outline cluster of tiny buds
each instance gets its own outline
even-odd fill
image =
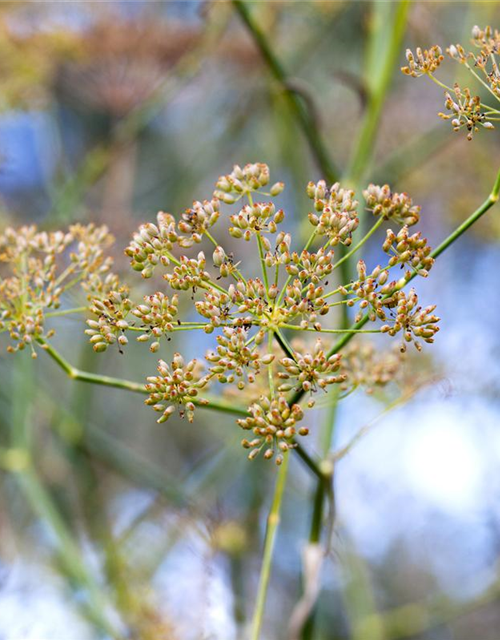
[[[210,279],[210,275],[206,270],[206,259],[203,252],[199,252],[197,258],[189,258],[184,255],[181,256],[179,264],[175,266],[172,273],[165,274],[164,277],[172,289],[181,291],[185,291],[201,287]]]
[[[245,205],[238,214],[231,215],[230,220],[232,225],[229,229],[230,235],[235,238],[242,238],[249,241],[254,234],[263,232],[276,233],[277,227],[284,219],[285,215],[281,208],[277,212],[274,203],[262,203],[258,202],[251,205]]]
[[[144,303],[136,306],[131,313],[142,322],[141,327],[146,331],[136,338],[140,342],[154,341],[150,345],[150,350],[154,352],[158,351],[160,344],[160,338],[167,335],[172,331],[174,326],[173,321],[178,312],[178,296],[174,294],[171,298],[160,292],[156,292],[155,294],[144,297]]]
[[[278,389],[280,392],[284,392],[301,389],[307,392],[319,389],[325,389],[328,385],[342,383],[346,381],[346,374],[335,375],[331,375],[339,371],[341,364],[341,354],[335,354],[328,356],[325,352],[321,339],[317,339],[312,353],[295,353],[293,358],[284,358],[279,361],[284,370],[278,372],[279,379],[290,381],[280,385]]]
[[[431,256],[431,247],[427,244],[427,239],[422,237],[420,231],[410,235],[406,224],[396,235],[390,228],[386,233],[386,239],[382,246],[383,250],[387,253],[392,254],[387,266],[392,267],[399,264],[404,265],[409,267],[405,274],[407,280],[415,273],[426,278],[434,263],[434,259]]]
[[[284,187],[278,182],[266,194],[262,190],[269,182],[269,170],[265,164],[257,163],[234,168],[232,173],[219,179],[213,199],[196,202],[176,219],[168,213],[160,212],[155,223],[142,224],[126,249],[133,270],[150,279],[158,267],[173,294],[157,291],[133,303],[128,290],[110,270],[110,261],[103,255],[110,238],[106,227],[72,227],[69,233],[39,234],[32,228],[0,234],[0,262],[11,263],[11,277],[0,280],[0,330],[8,330],[18,349],[51,335],[44,330],[45,310],[58,308],[63,291],[76,279],[86,293],[91,314],[86,331],[95,352],[105,352],[112,344],[121,352],[132,334],[156,353],[173,332],[202,330],[215,336],[202,362],[186,362],[176,353],[170,365],[160,359],[157,375],[147,378],[148,404],[161,415],[158,422],[165,422],[177,409],[191,421],[196,406],[208,403],[198,395],[211,384],[221,384],[239,394],[237,402],[247,401],[248,417],[238,421],[243,429],[253,431],[253,438],[242,441],[253,459],[262,450],[264,458],[282,462],[282,456],[295,445],[295,438],[309,431],[295,424],[304,418],[300,406],[287,399],[287,394],[309,394],[307,407],[314,406],[313,394],[337,384],[342,388],[358,386],[355,378],[339,354],[326,349],[320,340],[296,350],[287,343],[288,330],[337,332],[320,323],[334,305],[359,306],[358,321],[367,313],[370,321],[380,320],[382,334],[403,335],[403,343],[431,342],[438,329],[433,307],[420,308],[415,291],[406,294],[401,290],[416,273],[426,277],[433,263],[430,247],[420,233],[409,234],[409,226],[418,222],[420,210],[406,193],[393,193],[388,186],[370,185],[364,192],[367,207],[378,221],[356,247],[356,252],[385,219],[403,227],[396,231],[388,230],[383,249],[389,255],[387,264],[368,270],[363,260],[357,261],[358,280],[328,288],[335,268],[334,245],[350,245],[358,223],[356,194],[336,183],[329,188],[323,179],[306,187],[315,209],[308,215],[314,229],[304,249],[293,250],[291,234],[279,228],[286,215],[271,202],[254,202],[250,194],[277,195]],[[232,203],[243,197],[247,198],[228,219],[229,225],[220,225],[226,236],[255,241],[256,264],[240,267],[214,227],[221,220],[221,202]],[[199,315],[198,321],[183,321],[178,317],[183,297]],[[183,249],[198,247],[201,242],[212,243],[209,265],[203,251],[189,255]],[[378,381],[390,376],[385,369],[367,375],[367,379]],[[396,281],[389,276],[398,265],[405,271]],[[69,265],[59,273],[59,263],[69,254]],[[27,264],[28,275],[19,276]],[[249,272],[256,265],[259,275]]]
[[[224,327],[222,335],[217,336],[218,345],[215,351],[209,351],[205,357],[208,362],[212,364],[209,369],[211,373],[215,375],[218,381],[222,383],[233,383],[238,378],[237,386],[241,391],[245,386],[245,376],[249,383],[255,383],[255,376],[260,372],[261,366],[269,366],[274,359],[274,355],[269,353],[262,354],[256,345],[251,346],[247,344],[248,338],[248,331],[240,327],[232,328]]]
[[[310,431],[305,427],[296,428],[296,423],[303,419],[303,410],[297,403],[290,406],[283,394],[279,394],[271,399],[263,396],[249,407],[249,417],[236,421],[243,429],[252,431],[255,437],[251,440],[246,439],[242,441],[243,448],[250,449],[249,459],[253,459],[262,451],[265,459],[272,459],[276,454],[275,461],[279,466],[283,460],[283,454],[296,446],[295,439],[296,434],[304,436]]]
[[[138,232],[133,235],[133,239],[129,245],[125,250],[125,254],[131,258],[131,263],[132,269],[139,271],[144,278],[150,278],[153,274],[155,267],[160,263],[165,267],[169,265],[170,261],[169,257],[171,249],[178,240],[178,235],[176,231],[176,224],[175,219],[170,213],[159,212],[157,216],[157,224],[149,223],[141,225]]]
[[[411,277],[412,271],[407,271],[404,277],[397,281],[387,282],[389,272],[378,266],[368,275],[364,261],[360,260],[357,265],[359,280],[352,285],[353,291],[360,303],[360,311],[356,317],[356,322],[362,318],[362,310],[369,308],[369,320],[374,321],[377,317],[385,323],[381,328],[382,332],[393,336],[404,330],[404,341],[409,342],[413,340],[413,336],[422,337],[426,342],[433,343],[433,336],[439,329],[437,325],[439,318],[431,314],[436,306],[428,307],[423,310],[418,305],[418,296],[413,288],[407,296],[401,289]],[[422,249],[417,249],[416,257],[418,273],[422,270],[425,274],[428,270],[423,266],[431,267],[433,261],[424,251],[420,257],[417,252]],[[356,299],[349,299],[349,306],[353,305]],[[421,347],[419,342],[415,342],[415,346],[419,351]],[[420,244],[421,239],[417,236],[416,243]],[[406,348],[403,342],[402,350]]]
[[[121,287],[117,290],[113,290],[104,298],[93,298],[89,311],[97,316],[97,320],[90,319],[86,321],[89,328],[84,333],[90,337],[90,341],[95,352],[103,352],[111,345],[117,343],[120,348],[128,344],[128,339],[125,334],[128,330],[137,331],[143,331],[135,338],[140,342],[147,342],[153,339],[149,349],[153,352],[159,351],[161,337],[166,335],[174,329],[173,321],[178,311],[178,299],[177,294],[170,298],[161,292],[146,296],[142,304],[134,306],[129,297],[129,290],[125,287]],[[140,328],[126,319],[130,314],[141,321]]]
[[[358,203],[355,199],[354,191],[341,188],[338,182],[328,189],[325,181],[321,180],[317,183],[310,182],[307,187],[307,195],[313,200],[316,213],[309,213],[309,221],[315,228],[317,236],[328,236],[331,247],[341,243],[347,246],[351,245],[353,233],[359,225],[359,220],[357,216],[357,209]]]
[[[157,422],[162,423],[168,420],[178,407],[182,416],[186,415],[189,421],[193,422],[195,406],[206,404],[207,401],[198,397],[199,390],[207,384],[207,379],[200,377],[196,360],[191,360],[186,364],[181,354],[175,353],[171,366],[161,359],[158,364],[158,376],[147,377],[146,389],[150,394],[145,403],[161,414]]]
[[[417,48],[416,57],[411,51],[407,49],[407,58],[409,65],[402,68],[403,73],[415,77],[425,75],[429,76],[438,84],[444,88],[450,89],[445,92],[445,106],[448,113],[439,113],[439,117],[450,121],[455,132],[464,128],[467,132],[467,139],[472,140],[474,133],[478,131],[480,126],[488,130],[494,129],[493,121],[499,120],[499,110],[482,104],[479,96],[474,94],[467,88],[461,89],[456,83],[452,90],[432,76],[443,60],[441,48],[435,44],[428,52]],[[498,30],[493,30],[488,25],[484,30],[475,25],[472,31],[472,43],[481,50],[478,54],[467,52],[461,44],[451,44],[446,50],[450,58],[461,64],[498,99],[500,99],[500,73],[495,56],[500,50],[500,36]]]
[[[367,209],[371,211],[375,216],[379,216],[386,220],[391,220],[399,224],[411,226],[419,222],[421,207],[413,204],[412,199],[405,193],[393,193],[388,185],[380,186],[370,184],[367,189],[362,192],[366,202]]]
[[[438,45],[434,45],[428,50],[423,50],[419,47],[416,49],[415,56],[410,49],[406,49],[406,58],[408,62],[408,66],[406,66],[401,69],[404,74],[413,77],[432,74],[440,65],[445,58],[442,54],[442,50]]]
[[[219,200],[213,197],[210,201],[206,200],[202,202],[197,201],[193,202],[192,208],[186,210],[182,215],[178,227],[181,232],[187,236],[180,239],[179,246],[188,247],[195,243],[200,243],[206,231],[216,223],[220,215],[219,204]]]
[[[246,164],[242,169],[239,165],[235,165],[232,172],[228,175],[222,176],[217,181],[214,196],[227,204],[232,204],[248,193],[257,192],[264,188],[269,182],[270,177],[268,165],[262,163]],[[283,191],[284,185],[281,181],[271,187],[269,195],[274,197],[278,195]]]
[[[88,328],[84,333],[89,336],[94,350],[99,353],[104,351],[111,345],[117,342],[120,346],[124,346],[129,342],[124,332],[129,328],[129,323],[125,320],[133,306],[132,301],[128,298],[129,293],[127,288],[123,287],[118,290],[110,292],[109,296],[101,300],[96,298],[93,301],[90,311],[98,317],[98,320],[87,319]]]
[[[310,280],[313,284],[317,284],[326,277],[333,271],[333,266],[332,262],[334,257],[334,252],[331,250],[326,250],[322,247],[317,253],[311,253],[305,249],[301,253],[293,252],[289,257],[290,263],[286,265],[286,270],[290,276],[297,276],[300,281],[304,282]]]
[[[438,324],[439,318],[433,313],[437,305],[428,306],[424,308],[418,305],[418,296],[413,288],[407,295],[404,291],[397,291],[385,302],[386,306],[393,310],[394,317],[394,321],[392,325],[386,324],[381,327],[381,331],[393,336],[402,331],[404,341],[401,346],[401,350],[405,351],[406,347],[405,343],[413,342],[418,351],[422,349],[420,342],[416,341],[415,337],[423,339],[425,342],[430,343],[434,342],[434,336],[439,330]]]
[[[482,108],[481,101],[479,96],[472,96],[470,91],[467,87],[462,91],[458,84],[454,84],[454,97],[447,91],[445,95],[445,108],[452,113],[447,114],[443,113],[438,114],[441,118],[447,120],[451,119],[451,123],[455,132],[464,127],[467,131],[467,139],[472,140],[474,133],[478,131],[480,126],[486,129],[494,129],[493,123],[489,121]]]
[[[109,271],[112,260],[104,255],[104,251],[113,241],[106,226],[74,224],[70,227],[68,232],[39,232],[35,226],[24,226],[18,229],[8,228],[0,235],[0,262],[6,266],[6,273],[0,280],[0,331],[8,331],[13,344],[8,346],[8,352],[14,352],[29,347],[36,358],[35,344],[53,336],[54,330],[45,330],[46,313],[53,313],[61,306],[61,295],[76,285],[90,289],[95,282],[101,282]]]
[[[500,50],[500,33],[497,29],[493,29],[489,25],[482,29],[476,24],[472,29],[472,37],[475,45],[482,48],[485,47],[492,53],[498,53]]]
[[[347,391],[363,387],[367,393],[372,393],[376,388],[384,387],[392,381],[396,381],[401,370],[405,355],[404,351],[397,347],[387,350],[376,349],[373,342],[363,341],[355,341],[347,346],[342,354],[341,371],[347,380],[339,386],[342,390]]]

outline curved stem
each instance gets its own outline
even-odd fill
[[[407,18],[411,2],[410,0],[401,0],[397,4],[393,15],[386,16],[385,11],[391,11],[390,3],[373,3],[374,10],[382,12],[380,19],[381,34],[375,34],[373,38],[373,45],[376,49],[376,53],[372,53],[372,58],[381,64],[369,69],[370,77],[366,79],[370,89],[368,105],[361,129],[347,174],[350,180],[356,185],[362,178],[371,159],[379,122],[386,95],[388,91],[406,27]],[[385,39],[383,51],[380,52],[376,35],[382,35]]]
[[[289,459],[289,455],[287,451],[283,457],[283,462],[280,466],[274,492],[272,504],[268,517],[265,537],[263,559],[260,575],[256,603],[252,621],[251,635],[250,640],[259,640],[262,624],[271,570],[272,560],[276,537],[280,519],[280,515],[282,500],[286,483]]]
[[[53,346],[46,342],[42,337],[36,341],[42,346],[44,350],[67,374],[72,379],[126,390],[147,395],[148,393],[143,384],[108,376],[104,376],[80,370],[72,366]],[[245,416],[249,415],[247,409],[213,398],[204,393],[204,399],[208,400],[208,404],[201,404],[194,398],[193,403],[203,409],[211,410],[234,415]],[[323,477],[323,473],[318,462],[301,447],[297,442],[294,449],[307,467],[319,478]]]
[[[67,374],[71,379],[116,388],[122,389],[146,395],[149,393],[146,389],[144,384],[122,379],[79,370],[73,366],[50,344],[40,337],[37,341],[42,346],[44,350]],[[208,404],[202,404],[195,399],[192,400],[194,404],[202,408],[238,415],[247,416],[246,409],[212,398],[208,398],[205,394]]]
[[[81,306],[83,307],[78,307],[51,312],[45,313],[45,318],[59,317],[72,314],[83,313],[89,310],[87,306]]]
[[[292,88],[285,71],[272,48],[268,39],[253,19],[246,3],[241,0],[233,0],[232,3],[234,8],[247,28],[261,54],[263,59],[272,75],[282,88],[291,109],[308,142],[312,154],[318,166],[328,181],[333,183],[337,180],[339,173],[328,153],[327,148],[322,139],[315,119],[307,109],[307,105]]]

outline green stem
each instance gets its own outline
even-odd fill
[[[246,3],[241,0],[232,0],[233,6],[253,38],[269,70],[282,89],[292,112],[304,134],[316,163],[329,182],[336,182],[339,173],[328,153],[326,146],[323,141],[314,118],[309,112],[305,103],[291,87],[285,70],[272,49],[267,38],[253,19]]]
[[[383,218],[380,217],[362,239],[347,253],[335,264],[333,265],[333,269],[336,269],[358,251],[369,239],[376,231],[380,227],[383,222]]]
[[[63,316],[71,314],[83,313],[88,311],[88,307],[82,306],[84,307],[79,307],[67,309],[51,312],[45,313],[45,318],[50,318]]]
[[[274,333],[276,339],[278,343],[281,347],[286,355],[290,358],[296,361],[296,357],[293,349],[286,339],[277,328]]]
[[[293,278],[293,275],[289,275],[282,288],[276,303],[276,306],[280,306],[281,303],[286,293],[286,289],[289,284]],[[311,234],[303,250],[303,251],[307,251],[313,242],[317,232],[316,228]]]
[[[350,180],[356,185],[362,178],[371,158],[375,139],[382,110],[387,92],[388,91],[405,31],[409,9],[411,4],[411,0],[401,0],[396,6],[393,20],[384,22],[381,26],[384,30],[383,34],[387,43],[381,55],[374,56],[376,60],[380,62],[380,68],[371,70],[371,76],[368,80],[370,89],[368,104],[366,113],[347,174]],[[374,8],[383,12],[391,10],[389,6],[383,3],[375,2]]]
[[[272,503],[268,518],[264,546],[263,560],[260,575],[256,604],[252,621],[251,640],[259,640],[262,624],[271,570],[272,560],[276,537],[280,519],[280,515],[282,500],[286,483],[289,459],[289,454],[285,453],[283,457],[283,462],[279,469]]]
[[[67,374],[72,379],[126,390],[147,395],[148,393],[143,384],[117,378],[95,374],[88,372],[82,371],[74,367],[51,345],[42,338],[37,340],[47,353]],[[204,398],[208,400],[208,404],[202,404],[193,399],[193,403],[203,409],[212,410],[233,415],[248,416],[248,411],[244,408],[216,399],[204,394]],[[314,459],[298,445],[294,449],[305,464],[317,477],[322,477],[323,473],[318,464]]]
[[[353,327],[345,329],[317,329],[310,327],[304,329],[299,326],[288,324],[282,324],[281,327],[294,330],[301,331],[307,331],[319,333],[344,334],[371,333],[381,333],[380,329],[368,330],[363,330],[359,328],[355,324]]]
[[[275,391],[274,387],[273,368],[273,362],[270,362],[268,366],[268,374],[269,388],[271,396],[274,396]],[[273,339],[273,333],[270,329],[268,332],[268,353],[272,355],[273,349],[272,351]]]
[[[266,297],[269,303],[270,300],[269,295],[269,283],[266,264],[265,263],[264,249],[262,243],[262,238],[260,232],[257,232],[256,235],[257,242],[262,272],[266,293]]]
[[[45,351],[67,374],[72,379],[105,386],[122,389],[146,395],[149,393],[146,389],[144,384],[113,377],[82,371],[74,367],[51,345],[42,338],[39,338],[38,341]],[[208,400],[208,404],[203,404],[195,399],[192,400],[194,404],[202,408],[209,409],[225,413],[246,416],[248,412],[243,408],[211,398],[204,397]]]

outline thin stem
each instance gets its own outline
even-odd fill
[[[276,305],[279,306],[281,303],[286,293],[286,289],[289,284],[293,278],[293,275],[289,275],[283,286],[277,299]],[[303,250],[303,251],[307,251],[313,242],[316,236],[317,230],[316,232],[316,228],[311,234]]]
[[[362,239],[347,253],[336,263],[332,266],[334,270],[347,260],[359,250],[369,239],[376,231],[380,227],[384,220],[382,217],[380,217]]]
[[[144,384],[113,377],[82,371],[74,367],[51,345],[42,338],[38,338],[38,342],[46,352],[67,374],[72,379],[105,386],[122,389],[146,395],[150,394],[146,389]],[[205,395],[204,398],[208,400],[208,404],[203,403],[193,398],[192,403],[202,408],[236,415],[247,416],[246,409],[215,399]]]
[[[292,112],[304,134],[316,163],[328,181],[333,183],[337,180],[339,173],[328,153],[327,148],[322,139],[315,119],[308,109],[306,104],[292,88],[284,68],[274,52],[267,37],[253,19],[246,3],[241,0],[232,0],[233,6],[253,38],[269,70],[282,89]]]
[[[256,235],[257,242],[262,272],[266,293],[266,297],[269,303],[270,300],[269,295],[269,283],[267,269],[265,262],[264,250],[262,242],[262,238],[260,232],[257,232]]]
[[[352,328],[340,329],[317,329],[310,327],[304,329],[299,326],[288,324],[282,324],[281,327],[294,330],[301,331],[307,331],[320,333],[343,334],[372,333],[381,333],[380,329],[368,330],[362,330],[353,326]]]
[[[454,94],[455,89],[450,87],[439,80],[431,73],[429,71],[426,75],[436,84],[443,89]],[[467,65],[466,66],[476,77],[481,83],[487,86],[477,74],[475,74],[473,70]],[[481,102],[480,106],[487,109],[493,109]],[[492,90],[487,87],[490,91]]]
[[[276,537],[277,532],[280,520],[280,515],[282,500],[286,483],[289,459],[289,455],[287,451],[283,456],[283,462],[280,466],[276,483],[271,507],[268,518],[265,537],[263,559],[260,575],[256,604],[252,621],[251,640],[259,640],[263,619],[271,570],[272,560]]]
[[[61,310],[45,313],[45,318],[59,317],[71,314],[83,313],[88,311],[88,307],[83,306],[79,307]]]
[[[320,461],[314,459],[307,452],[299,443],[295,442],[295,445],[293,449],[301,459],[305,466],[319,479],[323,479],[329,474],[328,469],[323,469]]]
[[[288,357],[296,361],[296,357],[293,349],[281,332],[277,328],[274,332],[276,340]]]
[[[215,247],[218,247],[220,245],[206,228],[204,231],[204,233],[209,240],[213,243]]]
[[[411,0],[402,0],[397,4],[392,20],[387,20],[385,13],[380,21],[386,43],[382,54],[372,56],[376,61],[380,61],[378,68],[370,69],[371,77],[367,79],[370,89],[368,105],[362,126],[347,174],[350,180],[356,185],[362,178],[371,158],[380,118],[386,95],[388,91],[406,27],[408,13],[411,4]],[[384,12],[390,11],[390,4],[374,3],[374,9]]]
[[[274,396],[274,386],[273,369],[273,365],[272,360],[268,366],[268,372],[269,388],[271,396]],[[272,354],[273,333],[270,329],[268,332],[268,354]]]
[[[443,89],[449,92],[454,92],[454,90],[450,87],[443,83],[439,80],[431,73],[427,73],[427,76],[436,84]]]
[[[483,86],[494,96],[497,101],[498,97],[495,93],[491,88],[489,84],[483,80],[479,74],[466,62],[465,65],[466,67]],[[494,109],[490,107],[490,109]]]

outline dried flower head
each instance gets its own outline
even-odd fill
[[[296,434],[307,435],[308,429],[304,427],[296,428],[296,423],[303,419],[303,411],[298,403],[290,406],[282,393],[273,398],[261,397],[258,403],[253,403],[248,409],[250,416],[245,419],[239,419],[238,424],[245,430],[251,430],[255,436],[252,440],[244,439],[242,443],[243,447],[251,450],[248,457],[253,460],[262,450],[265,459],[271,459],[277,454],[275,461],[279,465],[282,461],[282,455],[295,446],[294,438]]]
[[[493,123],[487,119],[487,116],[482,107],[480,97],[471,95],[470,91],[467,87],[462,91],[458,84],[455,84],[453,98],[450,93],[446,93],[445,108],[452,113],[447,114],[443,113],[438,113],[441,118],[447,120],[451,119],[451,123],[455,132],[464,127],[467,131],[467,139],[472,140],[473,134],[479,130],[479,125],[489,130],[494,128]]]
[[[289,381],[279,386],[279,391],[290,391],[294,389],[302,389],[307,392],[312,390],[315,391],[319,388],[324,389],[329,385],[345,382],[345,378],[344,374],[334,375],[340,368],[341,354],[335,354],[328,356],[324,349],[322,341],[318,338],[314,346],[312,353],[295,353],[295,358],[282,358],[279,364],[283,367],[284,371],[279,371],[278,378]]]
[[[406,355],[397,347],[387,350],[378,350],[373,342],[363,341],[357,341],[348,345],[343,353],[341,363],[341,371],[345,377],[345,381],[341,386],[346,391],[352,391],[359,387],[363,387],[367,393],[373,393],[378,387],[384,387],[391,382],[397,381]]]
[[[310,182],[307,187],[307,195],[313,200],[316,213],[309,213],[309,220],[315,228],[318,236],[328,236],[330,247],[341,243],[347,246],[352,243],[352,235],[358,226],[357,207],[358,203],[355,199],[354,191],[341,188],[339,183],[335,183],[329,190],[326,186],[326,182],[322,180],[317,183]]]
[[[104,255],[112,240],[107,228],[92,225],[72,225],[67,233],[59,232],[39,232],[35,226],[26,226],[16,229],[9,227],[0,235],[0,264],[3,268],[3,276],[0,282],[0,331],[8,331],[12,341],[7,350],[14,351],[28,346],[36,357],[35,344],[51,337],[54,331],[45,329],[46,317],[57,313],[65,293],[75,286],[88,287],[108,275],[112,260]]]
[[[174,217],[167,213],[159,212],[157,216],[157,224],[149,223],[141,225],[137,233],[134,234],[132,241],[124,252],[131,258],[131,265],[134,270],[139,271],[144,278],[148,278],[152,276],[155,268],[159,263],[166,267],[170,261],[170,252],[174,245],[178,240],[178,235],[176,229],[176,223]]]
[[[436,78],[434,74],[443,59],[440,48],[436,46],[427,51],[423,52],[418,48],[416,58],[409,49],[406,54],[410,65],[401,69],[405,74],[415,77],[426,75],[445,90],[445,106],[448,113],[439,113],[440,117],[446,120],[450,120],[454,130],[458,131],[462,128],[466,130],[468,140],[472,140],[473,136],[481,127],[488,130],[494,129],[494,122],[500,120],[500,109],[483,104],[479,95],[475,95],[469,88],[461,89],[456,83],[452,89]],[[495,56],[499,52],[500,38],[498,30],[494,30],[489,26],[484,29],[475,26],[472,31],[472,43],[475,47],[480,49],[479,53],[468,51],[459,43],[452,44],[446,49],[449,57],[462,65],[470,72],[474,80],[483,84],[496,99],[500,101],[500,72]]]
[[[161,359],[158,364],[158,376],[147,377],[146,389],[150,394],[145,403],[152,406],[154,410],[162,414],[157,421],[159,423],[166,422],[178,406],[182,418],[185,413],[190,423],[193,421],[195,406],[206,404],[206,401],[198,397],[199,390],[203,388],[207,382],[206,378],[201,377],[198,369],[196,360],[191,360],[186,365],[183,358],[179,353],[175,353],[171,366]]]
[[[402,72],[406,75],[417,77],[434,73],[445,58],[442,54],[442,50],[438,45],[434,45],[428,50],[422,50],[419,46],[416,50],[415,54],[409,49],[406,50],[406,58],[408,62],[408,66],[402,67]]]
[[[227,204],[232,204],[247,194],[254,192],[258,192],[268,184],[270,177],[268,165],[261,163],[246,164],[242,169],[239,165],[235,165],[232,172],[228,175],[222,176],[217,181],[214,196]],[[283,183],[276,183],[271,189],[271,195],[276,196],[283,190]]]
[[[365,199],[367,208],[376,216],[380,216],[386,220],[392,220],[399,224],[410,226],[418,223],[421,207],[417,205],[413,205],[412,199],[405,193],[393,193],[388,185],[380,186],[370,184],[367,189],[362,192]]]

